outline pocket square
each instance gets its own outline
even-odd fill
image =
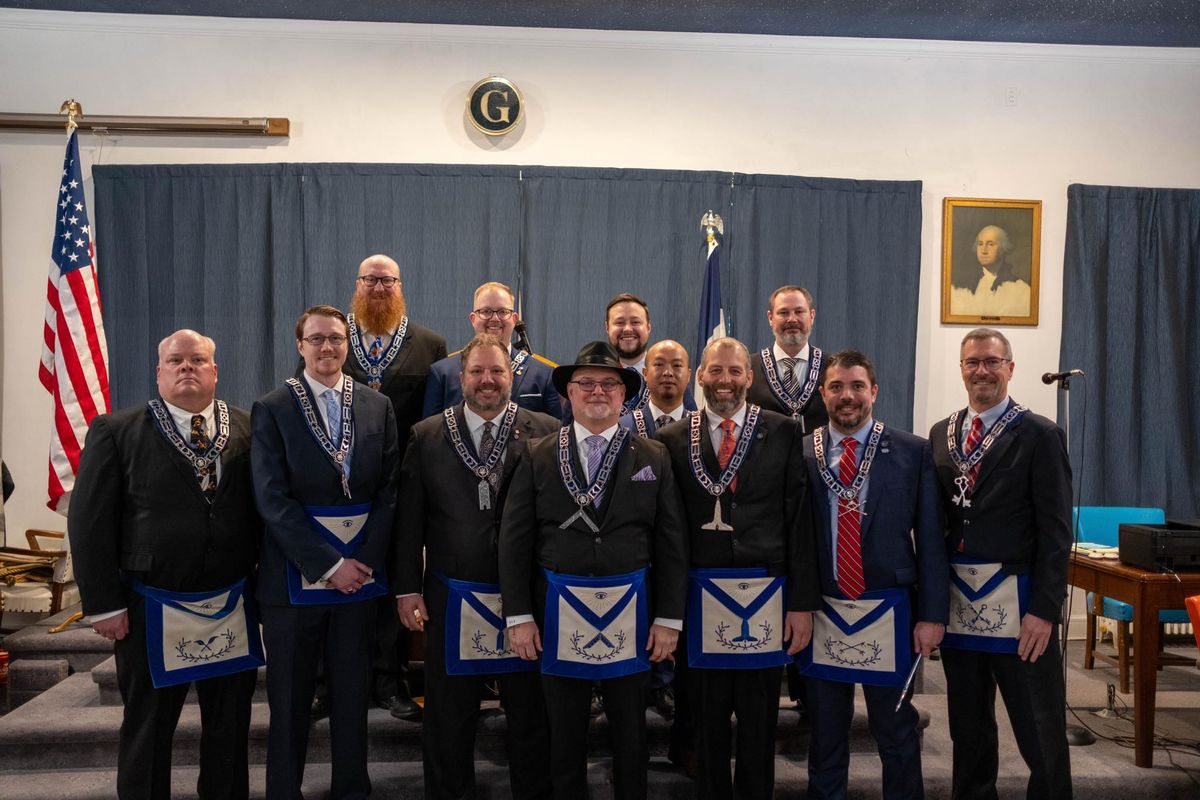
[[[649,481],[656,481],[657,478],[652,469],[648,464],[632,476],[631,480],[640,482]]]

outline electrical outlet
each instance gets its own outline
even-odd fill
[[[1013,86],[1010,86],[1006,88],[1004,97],[1005,105],[1009,107],[1015,107],[1018,103],[1018,94],[1017,87]]]

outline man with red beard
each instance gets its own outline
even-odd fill
[[[700,798],[772,798],[774,786],[775,742],[782,665],[809,642],[813,613],[820,601],[801,431],[791,418],[745,402],[752,379],[747,349],[736,339],[720,338],[707,345],[698,371],[707,408],[680,424],[668,425],[657,437],[666,447],[683,497],[689,537],[689,599],[686,626],[686,669],[679,672],[687,692],[676,713],[681,725],[692,723],[691,737],[682,731],[674,737],[678,748],[693,738],[699,770],[698,793]],[[736,772],[731,779],[730,756],[736,757]],[[731,718],[736,716],[736,744],[731,731]],[[692,758],[682,757],[685,769]]]
[[[512,399],[520,407],[549,414],[557,419],[562,413],[559,396],[552,383],[551,374],[555,364],[542,356],[512,347],[513,330],[520,321],[520,314],[514,309],[515,299],[512,290],[504,284],[495,281],[482,284],[475,292],[469,319],[476,336],[486,335],[495,337],[508,351],[512,376]],[[462,401],[463,395],[461,387],[462,359],[460,350],[434,364],[430,370],[424,397],[424,417],[438,414]]]
[[[445,340],[429,329],[408,319],[398,263],[387,255],[377,254],[364,259],[359,266],[349,317],[349,354],[343,369],[351,378],[381,392],[391,401],[395,413],[401,461],[407,447],[411,427],[422,418],[426,381],[431,365],[447,356]],[[421,709],[411,698],[411,693],[405,678],[410,645],[408,632],[402,630],[396,618],[391,598],[379,599],[375,683],[375,700],[398,719],[415,720],[421,717]]]
[[[789,415],[798,420],[805,436],[828,421],[826,410],[818,395],[818,387],[823,369],[821,349],[810,345],[809,340],[815,321],[815,309],[811,293],[805,288],[795,285],[787,285],[774,290],[768,301],[768,321],[776,338],[773,344],[752,355],[753,382],[750,387],[748,399],[764,408]]]

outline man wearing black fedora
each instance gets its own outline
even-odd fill
[[[605,341],[586,344],[574,363],[554,369],[554,386],[572,402],[575,419],[556,434],[534,441],[513,477],[504,508],[499,541],[500,583],[510,646],[524,659],[541,661],[551,740],[550,769],[555,798],[586,797],[587,733],[592,681],[601,683],[612,738],[614,795],[618,798],[645,798],[647,790],[647,749],[645,710],[651,663],[672,657],[684,613],[688,559],[684,515],[665,446],[640,438],[618,425],[624,399],[641,387],[638,375],[621,367],[616,350]]]

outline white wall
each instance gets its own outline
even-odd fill
[[[287,116],[293,131],[288,141],[132,137],[82,140],[85,164],[295,161],[505,163],[723,170],[864,179],[924,180],[921,299],[918,320],[915,426],[919,432],[965,401],[955,365],[962,327],[939,324],[941,201],[946,195],[1043,200],[1041,325],[1009,330],[1019,362],[1011,393],[1043,414],[1054,415],[1054,395],[1036,376],[1057,367],[1067,184],[1073,183],[1200,187],[1200,51],[925,42],[205,19],[0,10],[0,111],[51,113],[73,96],[92,114]],[[51,401],[36,382],[47,252],[63,138],[57,135],[0,133],[0,260],[3,306],[3,452],[20,488],[8,507],[9,530],[62,523],[43,507]],[[519,136],[496,142],[473,133],[462,117],[466,91],[475,80],[495,71],[522,87],[528,118]],[[1017,105],[1005,105],[1007,87],[1016,87]]]

